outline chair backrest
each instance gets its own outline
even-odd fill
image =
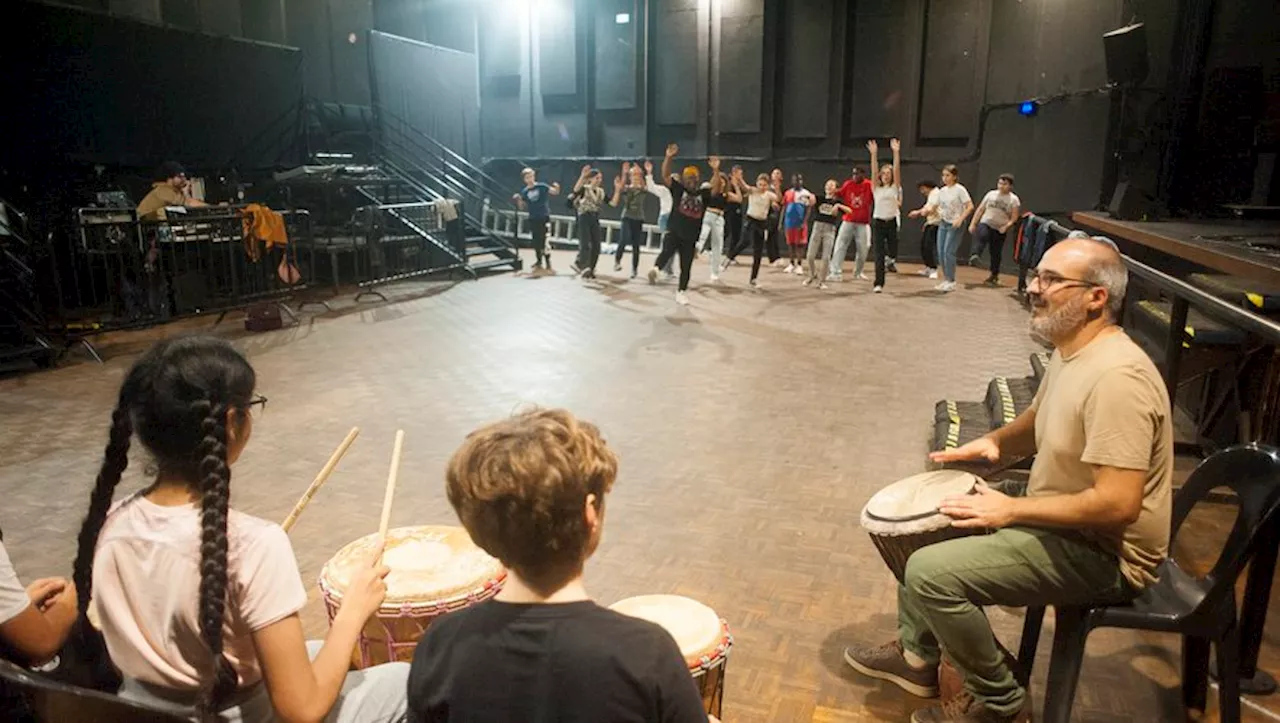
[[[0,658],[0,684],[7,685],[12,691],[21,695],[37,721],[92,721],[100,723],[187,723],[187,719],[127,701],[117,696],[61,683],[25,669]]]
[[[1174,537],[1196,503],[1205,499],[1210,491],[1217,487],[1228,487],[1236,493],[1239,509],[1236,520],[1213,567],[1206,577],[1212,583],[1207,599],[1216,601],[1229,592],[1246,564],[1255,552],[1259,541],[1266,538],[1273,527],[1280,523],[1280,450],[1252,443],[1228,448],[1215,453],[1200,463],[1174,497],[1172,531]]]

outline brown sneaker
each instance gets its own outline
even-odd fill
[[[844,650],[844,659],[851,667],[867,676],[893,683],[911,694],[925,698],[932,698],[938,696],[938,666],[930,666],[920,669],[913,668],[906,661],[901,643],[896,641],[876,647],[851,646]]]
[[[974,699],[967,690],[939,705],[916,711],[911,718],[911,723],[1030,723],[1030,703],[1025,699],[1019,710],[1011,714],[1003,714],[992,711]]]

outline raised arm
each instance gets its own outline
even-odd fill
[[[609,202],[611,207],[617,207],[620,202],[621,196],[624,186],[624,178],[626,177],[628,169],[628,164],[623,163],[623,171],[621,175],[615,177],[614,182],[614,192]]]
[[[721,160],[718,156],[711,156],[708,160],[711,171],[710,189],[713,195],[723,195],[724,191],[724,178],[720,172]]]
[[[557,181],[550,184],[549,191],[551,195],[559,195],[561,192],[561,184]]]
[[[577,179],[573,188],[573,193],[578,193],[585,184],[590,175],[591,168],[591,164],[587,164],[582,167],[579,178]]]
[[[901,192],[900,148],[900,141],[896,137],[889,140],[893,158],[893,182],[895,187]]]
[[[873,181],[873,185],[877,185],[879,177],[878,150],[878,143],[874,138],[867,142],[866,146],[870,154],[870,176]]]
[[[664,182],[670,181],[672,173],[672,162],[678,153],[678,145],[673,143],[667,145],[661,169]]]

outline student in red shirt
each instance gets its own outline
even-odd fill
[[[870,222],[873,203],[873,195],[872,186],[861,167],[855,166],[852,171],[852,177],[844,182],[838,192],[845,205],[850,208],[850,212],[845,214],[838,233],[829,273],[831,280],[842,280],[842,267],[851,240],[856,241],[855,278],[865,280],[863,269],[870,248],[871,236]]]

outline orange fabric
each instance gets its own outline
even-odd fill
[[[258,261],[261,256],[260,242],[269,249],[276,245],[283,246],[288,244],[287,230],[282,215],[261,204],[250,204],[242,210],[242,224],[246,254],[254,261]]]

